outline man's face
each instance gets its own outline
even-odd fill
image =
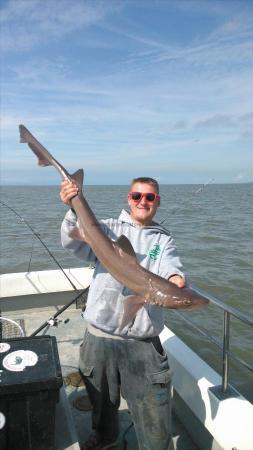
[[[151,224],[152,220],[156,213],[157,209],[160,204],[159,198],[155,198],[153,202],[148,201],[144,195],[139,201],[135,201],[129,197],[128,200],[128,204],[130,208],[130,213],[132,218],[134,222],[141,226],[147,226]],[[151,193],[157,194],[156,188],[151,184],[139,182],[135,182],[131,187],[130,192]]]

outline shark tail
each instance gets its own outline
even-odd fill
[[[30,148],[37,157],[38,159],[38,164],[41,166],[47,166],[52,165],[52,156],[37,140],[24,125],[20,125],[19,127],[20,135],[20,142],[23,143],[27,143]]]
[[[64,179],[69,179],[69,175],[67,171],[51,154],[30,132],[24,125],[20,124],[19,126],[20,138],[20,143],[27,143],[29,147],[37,157],[39,166],[49,166],[51,165],[55,167],[62,177]]]
[[[125,298],[124,303],[124,310],[122,320],[120,327],[120,331],[134,318],[139,310],[145,303],[145,302],[144,298],[138,295],[130,295]]]

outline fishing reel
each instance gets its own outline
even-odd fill
[[[56,318],[52,317],[51,318],[47,320],[47,324],[52,327],[59,327],[57,326],[61,323],[66,324],[68,323],[70,319],[69,318],[63,319],[59,319],[55,317]]]

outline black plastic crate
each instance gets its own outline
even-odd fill
[[[6,343],[10,345],[10,349],[0,354],[0,450],[54,450],[55,412],[55,408],[59,398],[59,389],[62,385],[62,376],[56,340],[55,336],[37,336],[28,338],[1,339],[1,343]]]

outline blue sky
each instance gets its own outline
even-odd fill
[[[135,176],[154,176],[163,184],[178,183],[205,183],[211,178],[218,183],[253,181],[253,2],[249,0],[149,0],[10,0],[1,2],[1,44],[2,50],[1,91],[2,98],[1,113],[1,184],[59,184],[59,177],[53,168],[39,168],[33,155],[26,145],[19,143],[18,124],[23,123],[58,160],[71,172],[84,167],[86,184],[126,184]]]

